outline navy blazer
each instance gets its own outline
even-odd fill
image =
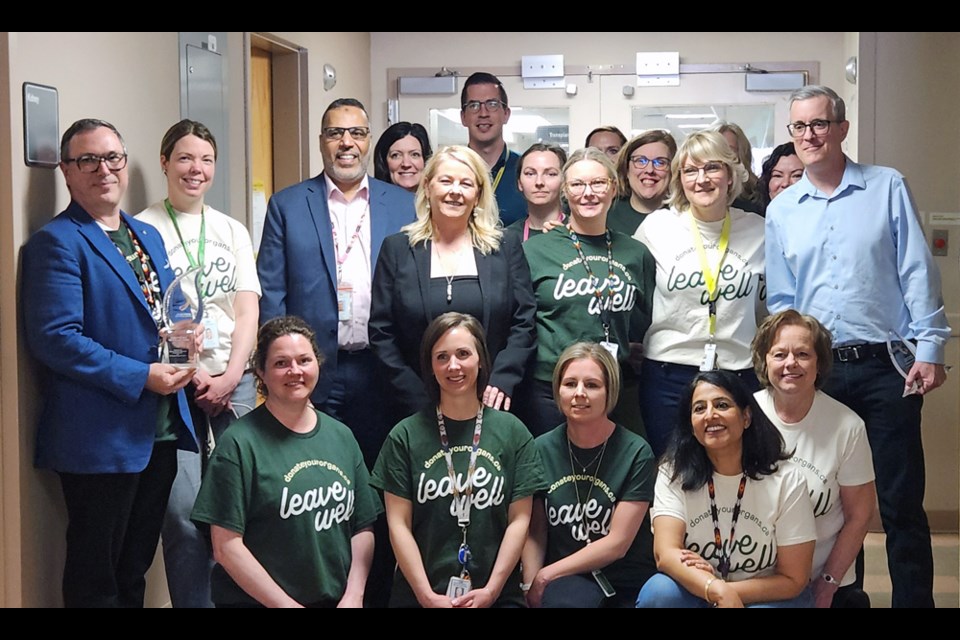
[[[384,366],[403,415],[409,415],[423,408],[429,400],[420,375],[419,353],[422,336],[433,317],[429,305],[432,242],[420,243],[411,248],[407,234],[400,233],[387,238],[383,244],[374,278],[369,332],[371,345]],[[478,318],[485,328],[488,349],[493,363],[489,384],[498,388],[515,401],[515,393],[523,377],[526,366],[536,350],[535,312],[536,306],[529,270],[518,235],[505,233],[498,250],[486,256],[474,249],[483,306],[483,318]]]
[[[157,429],[159,395],[145,389],[150,364],[158,361],[158,330],[135,274],[109,237],[80,205],[72,201],[69,207],[32,236],[23,249],[22,294],[24,327],[29,350],[44,367],[41,391],[45,397],[38,428],[35,460],[36,466],[69,473],[136,473],[144,470],[151,456]],[[163,292],[174,279],[161,236],[154,227],[121,213],[122,217],[151,258]],[[176,393],[179,412],[189,432],[178,433],[180,448],[198,452],[197,442],[183,389]]]
[[[322,404],[326,399],[337,368],[338,340],[338,314],[335,252],[324,175],[320,175],[282,190],[270,198],[257,260],[257,269],[262,291],[260,302],[260,323],[284,315],[296,315],[304,319],[316,332],[318,344],[325,357],[320,378],[311,399],[316,404]],[[371,274],[384,239],[414,219],[413,193],[371,177],[369,181],[370,199],[371,259]]]

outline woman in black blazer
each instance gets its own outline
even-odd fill
[[[514,393],[521,381],[528,361],[535,351],[535,303],[529,270],[517,237],[502,232],[489,173],[481,157],[465,146],[450,146],[439,150],[426,165],[415,202],[417,219],[399,233],[386,238],[380,251],[373,280],[369,329],[370,343],[383,365],[393,390],[398,420],[425,407],[429,400],[420,377],[419,348],[421,338],[430,320],[451,310],[476,316],[484,326],[493,363],[489,383],[482,398],[486,406],[509,411]]]

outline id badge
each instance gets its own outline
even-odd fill
[[[205,316],[202,321],[204,326],[204,332],[203,347],[205,351],[208,350],[215,349],[219,344],[219,334],[216,322],[214,318],[207,316]]]
[[[602,347],[609,352],[616,361],[618,357],[619,346],[617,343],[613,343],[608,341],[602,341],[598,344]]]
[[[596,582],[606,597],[612,597],[616,595],[616,591],[607,577],[599,569],[591,572]]]
[[[470,578],[463,578],[455,576],[450,578],[447,589],[446,594],[450,599],[459,598],[463,596],[471,590],[471,582]]]
[[[339,284],[337,291],[338,313],[338,318],[340,322],[347,322],[351,320],[352,314],[352,304],[353,292],[352,285],[346,284]]]
[[[717,345],[713,342],[707,342],[704,347],[704,355],[700,367],[700,371],[704,372],[708,371],[712,371],[716,369],[717,359]]]

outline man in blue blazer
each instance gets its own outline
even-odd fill
[[[377,374],[378,362],[369,347],[367,326],[370,310],[372,274],[383,239],[414,219],[413,196],[405,190],[366,175],[371,139],[368,116],[362,104],[354,99],[340,99],[331,103],[323,114],[320,141],[324,170],[322,174],[276,193],[270,199],[256,266],[263,293],[260,302],[260,323],[281,315],[296,315],[305,319],[317,334],[317,341],[325,357],[318,383],[312,398],[317,408],[344,422],[353,430],[369,466],[373,464],[389,428],[383,376]]]
[[[65,606],[143,606],[145,574],[154,558],[170,488],[176,472],[176,448],[199,449],[182,388],[192,379],[193,371],[158,363],[161,296],[173,278],[159,232],[122,212],[119,205],[127,185],[127,155],[121,136],[112,124],[87,118],[74,123],[62,136],[60,166],[72,199],[69,207],[32,236],[23,249],[22,308],[28,348],[41,365],[43,404],[37,435],[35,466],[55,470],[60,476],[69,520],[63,590]]]

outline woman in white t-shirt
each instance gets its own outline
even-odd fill
[[[680,400],[685,422],[677,427],[657,480],[653,510],[654,552],[659,572],[642,587],[637,602],[637,607],[810,607],[814,603],[808,583],[816,536],[813,512],[805,480],[784,450],[781,436],[755,403],[740,379],[732,372],[714,371],[697,373]]]
[[[208,417],[215,436],[219,436],[235,415],[243,415],[253,409],[256,399],[253,374],[247,370],[258,327],[260,289],[249,231],[241,223],[205,204],[204,197],[214,180],[217,155],[216,141],[209,129],[200,122],[184,119],[171,127],[162,138],[159,161],[167,182],[167,197],[141,212],[137,218],[155,226],[163,239],[171,266],[177,276],[194,267],[201,268],[200,289],[204,305],[203,321],[204,341],[198,370],[187,394],[196,420]],[[171,493],[162,534],[166,573],[173,607],[211,607],[209,579],[212,563],[206,541],[189,519],[200,484],[201,456],[181,450],[178,454],[178,471]]]
[[[662,455],[677,421],[677,407],[680,394],[699,370],[721,369],[736,372],[753,392],[759,388],[752,367],[750,345],[759,321],[766,315],[764,279],[764,219],[731,206],[741,190],[746,171],[719,132],[703,131],[690,134],[683,142],[672,164],[669,208],[649,214],[634,236],[648,247],[656,262],[656,287],[653,298],[652,322],[644,338],[644,357],[640,388],[640,406],[648,438],[655,454]]]
[[[767,319],[759,328],[753,343],[753,357],[758,377],[765,388],[754,395],[758,404],[779,430],[807,482],[816,520],[817,539],[811,584],[817,607],[860,608],[869,606],[869,597],[855,583],[854,562],[861,547],[875,507],[876,495],[872,457],[864,423],[854,411],[819,390],[832,368],[832,335],[816,318],[787,309]]]

